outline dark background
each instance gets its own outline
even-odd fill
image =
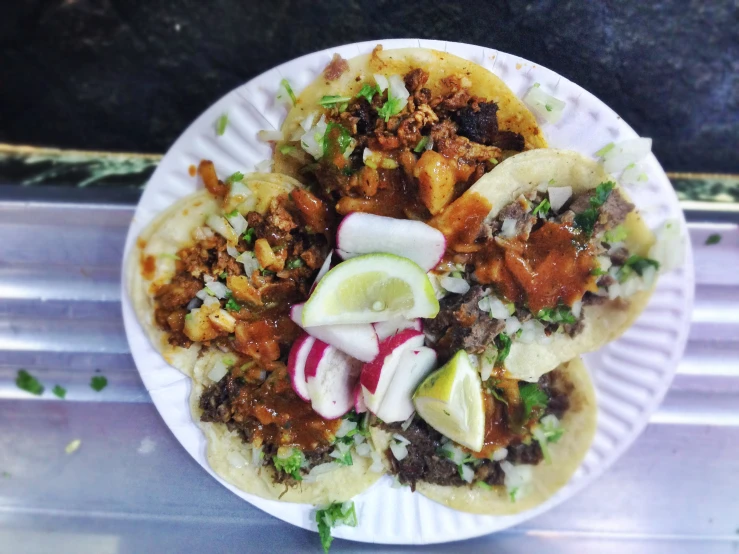
[[[224,93],[274,65],[309,52],[344,43],[378,38],[417,37],[469,42],[516,54],[548,67],[588,89],[612,107],[642,135],[654,137],[654,151],[667,170],[678,171],[739,172],[739,9],[734,2],[687,1],[527,2],[437,2],[333,0],[322,2],[219,0],[0,0],[0,142],[114,151],[164,152],[190,121]]]

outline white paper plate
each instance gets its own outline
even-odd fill
[[[447,509],[406,488],[393,489],[387,476],[355,500],[360,523],[357,528],[340,527],[334,530],[334,536],[365,542],[415,544],[443,542],[479,536],[513,526],[547,510],[575,494],[605,471],[634,441],[667,391],[686,342],[693,296],[694,280],[691,248],[687,244],[685,266],[661,277],[656,290],[644,314],[622,338],[585,358],[597,390],[599,416],[596,437],[584,461],[570,482],[547,502],[525,513],[504,517],[471,515]],[[370,52],[378,42],[372,41],[323,50],[280,65],[227,94],[202,114],[172,146],[149,181],[138,206],[127,239],[125,251],[129,252],[140,232],[159,212],[198,187],[197,180],[188,174],[188,167],[205,158],[213,161],[220,176],[253,169],[256,164],[272,155],[270,148],[255,138],[260,129],[277,129],[288,110],[273,99],[281,78],[289,79],[297,93],[315,78],[336,52],[347,58]],[[473,45],[426,40],[405,39],[380,41],[385,49],[419,46],[447,51],[482,65],[500,76],[519,98],[538,81],[544,90],[567,102],[564,115],[557,125],[541,125],[551,147],[574,149],[589,156],[609,142],[636,137],[636,133],[605,104],[577,85],[547,69],[515,56]],[[311,506],[275,502],[244,493],[220,479],[207,464],[205,438],[192,420],[188,408],[189,380],[171,366],[154,350],[137,321],[124,282],[123,291],[123,316],[131,352],[144,382],[161,416],[187,451],[211,475],[236,494],[261,509],[289,523],[315,530]],[[683,235],[687,236],[684,218],[673,190],[657,160],[651,154],[646,162],[648,183],[628,190],[650,226],[655,227],[670,217],[681,221]],[[216,137],[215,122],[221,114],[228,114],[229,123],[224,136]]]

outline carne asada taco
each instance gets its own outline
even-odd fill
[[[448,53],[420,48],[383,50],[379,45],[373,52],[347,61],[336,56],[323,73],[300,94],[282,126],[282,140],[278,142],[275,154],[275,171],[292,175],[307,184],[342,215],[352,212],[364,212],[393,217],[426,220],[439,212],[503,159],[517,152],[547,146],[533,115],[499,78],[481,66]]]
[[[203,161],[199,169],[208,189],[182,199],[157,217],[141,234],[129,258],[127,267],[129,292],[138,318],[154,345],[171,365],[189,374],[203,344],[228,350],[241,349],[243,355],[249,355],[247,330],[254,320],[266,317],[286,342],[299,331],[286,316],[280,315],[280,306],[287,310],[287,301],[303,298],[328,249],[324,235],[303,233],[295,220],[301,213],[287,194],[302,185],[289,177],[275,174],[236,174],[224,182],[217,179],[211,162]],[[267,351],[252,352],[267,362],[279,356],[279,341],[268,342]],[[310,194],[301,190],[294,198],[303,199]],[[290,209],[299,215],[289,215]]]
[[[286,367],[282,363],[261,379],[249,379],[249,371],[234,365],[229,355],[212,350],[197,361],[193,375],[193,385],[190,400],[193,419],[198,422],[207,439],[207,459],[212,469],[227,481],[242,490],[262,497],[290,502],[321,504],[346,501],[362,492],[381,477],[385,470],[377,456],[371,456],[367,417],[359,417],[353,411],[343,418],[325,420],[292,390]]]
[[[586,369],[579,359],[575,359],[540,377],[537,384],[492,376],[486,380],[482,389],[485,434],[482,449],[474,451],[449,439],[418,415],[402,424],[380,424],[372,427],[372,438],[377,449],[386,453],[385,460],[390,472],[401,483],[448,507],[467,512],[494,515],[507,515],[530,509],[540,504],[566,484],[581,462],[590,446],[595,430],[597,413],[595,395]],[[416,392],[416,406],[421,409]],[[464,350],[459,356],[466,357]]]
[[[483,178],[430,223],[447,236],[446,262],[453,275],[466,281],[465,294],[448,296],[442,300],[439,315],[424,326],[428,334],[433,336],[442,359],[446,359],[461,348],[487,358],[504,367],[510,377],[535,382],[540,376],[574,357],[596,349],[621,335],[644,309],[654,285],[660,264],[648,256],[655,238],[620,187],[613,183],[600,165],[572,151],[540,149],[511,157]]]
[[[160,215],[141,235],[128,263],[129,289],[140,322],[166,360],[192,378],[191,411],[208,438],[208,459],[212,468],[225,479],[245,491],[272,499],[296,502],[323,503],[349,499],[375,481],[384,472],[379,457],[365,440],[370,435],[365,422],[347,409],[328,418],[314,410],[311,403],[297,393],[288,374],[288,354],[303,330],[290,318],[291,307],[305,300],[329,251],[329,241],[336,230],[328,208],[292,178],[277,174],[234,174],[224,182],[217,179],[211,162],[203,161],[199,170],[207,189],[183,199]]]

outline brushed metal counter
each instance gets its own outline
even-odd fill
[[[278,552],[321,551],[316,534],[287,525],[249,506],[209,477],[181,448],[157,414],[130,358],[120,315],[119,271],[124,239],[134,207],[126,205],[27,202],[0,200],[0,553]],[[382,547],[384,552],[591,552],[608,553],[739,552],[739,226],[735,223],[691,223],[689,229],[695,250],[697,291],[689,344],[672,388],[642,436],[611,470],[576,497],[544,515],[505,532],[465,542],[424,547]],[[18,389],[14,382],[18,369],[23,367],[41,380],[48,389],[40,399]],[[374,546],[335,540],[332,552],[371,551]],[[107,377],[109,384],[101,393],[90,389],[90,378],[98,373]],[[56,383],[68,389],[66,400],[59,400],[50,393]],[[68,456],[64,447],[74,439],[82,439],[79,450]],[[723,235],[720,244],[705,247],[705,239],[714,232]]]

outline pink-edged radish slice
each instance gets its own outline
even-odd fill
[[[357,414],[364,413],[367,411],[367,407],[364,401],[363,390],[361,385],[358,381],[355,386],[354,393],[354,409]]]
[[[435,367],[437,358],[436,352],[432,348],[423,347],[416,349],[407,349],[402,352],[399,360],[397,369],[393,376],[389,386],[376,413],[379,418],[387,423],[403,421],[407,420],[415,409],[412,400],[412,395],[425,376]]]
[[[404,220],[364,213],[355,212],[348,215],[343,219],[337,231],[337,250],[343,259],[347,259],[368,253],[389,253],[410,259],[417,264],[425,271],[431,271],[441,260],[446,250],[446,239],[440,231],[420,221]]]
[[[422,321],[420,318],[416,319],[412,319],[396,318],[388,321],[378,322],[373,324],[376,333],[379,340],[382,341],[392,336],[405,329],[410,329],[418,331],[422,331]]]
[[[309,353],[314,344],[316,339],[307,334],[303,334],[294,342],[289,354],[287,366],[289,375],[293,389],[300,398],[306,401],[310,401],[305,374],[306,364]]]
[[[387,391],[394,374],[398,368],[398,364],[403,352],[410,349],[417,349],[423,346],[424,338],[423,333],[413,330],[404,330],[380,343],[380,353],[373,361],[364,365],[360,378],[360,382],[363,388],[363,394],[366,406],[371,412],[376,413]]]
[[[362,362],[353,358],[320,340],[316,340],[308,355],[305,370],[307,388],[313,409],[325,419],[335,419],[344,415],[355,406],[354,391],[362,366]]]
[[[334,251],[332,249],[329,253],[321,267],[311,287],[310,292],[314,290],[318,283],[325,275],[329,270],[331,266],[331,263]]]
[[[379,342],[372,324],[348,324],[344,325],[331,325],[308,327],[303,329],[312,336],[324,342],[329,344],[351,356],[364,362],[372,361],[379,353]],[[290,313],[291,319],[298,325],[302,327],[302,312],[304,304],[297,304],[292,306]]]

